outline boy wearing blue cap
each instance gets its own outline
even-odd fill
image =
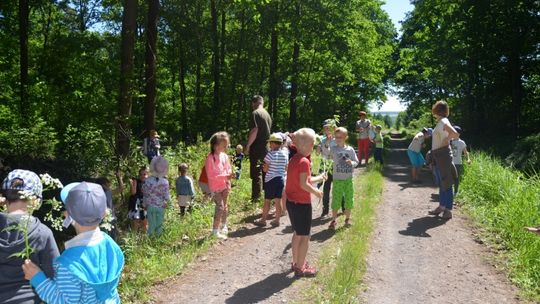
[[[44,272],[44,276],[52,277],[54,274],[53,261],[59,253],[52,231],[31,214],[32,208],[39,205],[43,187],[40,179],[34,172],[17,169],[10,172],[2,184],[2,193],[7,205],[7,213],[0,213],[0,303],[20,304],[25,303],[40,303],[39,298],[25,278],[25,275],[21,268],[24,262],[23,258],[14,255],[25,250],[26,241],[33,250],[29,257],[32,262],[40,266]],[[21,224],[25,226],[25,221],[27,226],[27,237],[19,228]]]
[[[106,197],[101,185],[83,182],[70,184],[63,188],[61,196],[66,208],[66,218],[64,225],[73,225],[78,234],[72,239],[65,243],[65,250],[54,262],[55,276],[51,279],[47,278],[38,266],[26,259],[23,269],[25,276],[30,282],[41,299],[49,304],[54,303],[121,303],[117,288],[124,263],[124,256],[119,246],[105,233],[100,230],[99,226],[106,214]]]

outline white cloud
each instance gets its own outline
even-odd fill
[[[398,112],[405,111],[407,107],[400,103],[398,96],[391,95],[387,95],[387,101],[382,105],[380,109],[378,109],[377,105],[373,104],[370,107],[371,112],[379,112],[377,111],[386,112]]]

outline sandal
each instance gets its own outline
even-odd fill
[[[438,206],[437,208],[433,210],[428,212],[429,215],[433,215],[437,216],[441,213],[445,211],[444,207]]]
[[[345,226],[350,227],[352,224],[350,218],[346,218],[348,219],[345,219]]]
[[[330,223],[328,228],[332,230],[334,230],[336,226],[336,224],[337,224],[335,220],[331,220],[333,221]]]
[[[266,221],[264,221],[260,219],[259,220],[255,220],[254,223],[254,225],[261,227],[265,227],[266,225]]]
[[[297,267],[294,272],[296,277],[312,277],[316,276],[317,272],[316,268],[312,266],[311,266],[306,262],[302,268],[299,268]]]
[[[273,221],[270,223],[272,227],[279,227],[280,225],[281,224],[277,221]]]

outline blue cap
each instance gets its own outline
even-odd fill
[[[42,186],[41,180],[37,174],[31,171],[19,169],[17,169],[10,172],[7,177],[3,180],[2,187],[3,190],[13,190],[28,191],[32,193],[38,197],[38,198],[42,198],[43,184]]]

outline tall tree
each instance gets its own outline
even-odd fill
[[[116,144],[117,154],[124,158],[129,155],[130,137],[130,130],[129,119],[131,115],[134,77],[134,59],[135,41],[137,25],[137,0],[124,0],[124,7],[122,23],[121,46],[120,90],[117,110],[116,133]]]
[[[299,70],[300,44],[299,39],[299,24],[301,17],[301,5],[299,0],[295,0],[295,12],[292,24],[293,26],[293,32],[294,38],[292,58],[291,85],[290,99],[289,106],[289,117],[288,126],[289,130],[295,129],[297,124],[297,100],[298,92]]]
[[[28,97],[28,38],[29,16],[29,5],[28,0],[19,0],[19,34],[20,56],[20,115],[22,119],[22,122],[28,121],[29,108]]]
[[[159,0],[148,0],[148,6],[147,23],[145,31],[146,35],[145,60],[145,91],[144,124],[146,132],[155,128],[156,98],[156,73],[157,47],[157,37],[158,35],[157,26],[160,4]]]
[[[220,103],[220,76],[221,72],[220,65],[220,51],[219,44],[218,21],[218,12],[217,7],[216,0],[210,0],[211,26],[212,48],[212,63],[213,87],[213,95],[214,109],[216,114],[219,115],[221,106]]]

